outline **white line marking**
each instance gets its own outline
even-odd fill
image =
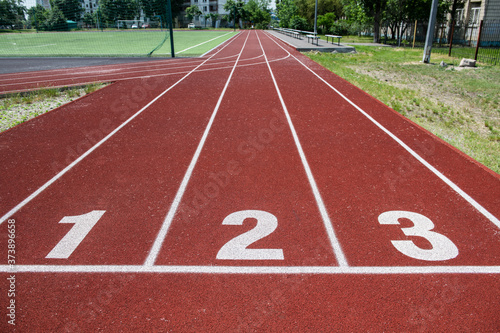
[[[234,32],[229,32],[225,34],[214,38],[209,40],[196,45],[192,46],[180,51],[176,52],[177,54],[182,53],[186,51],[199,46],[212,41],[219,38],[223,37],[229,34],[233,33]],[[216,47],[219,46],[218,44]]]
[[[157,273],[226,274],[353,274],[357,275],[374,274],[500,274],[500,266],[345,266],[347,267],[331,266],[168,266],[120,265],[17,265],[12,267],[8,265],[0,265],[0,272],[11,273]]]
[[[160,60],[162,59],[151,61],[104,65],[94,65],[85,67],[65,68],[46,70],[1,74],[0,77],[1,81],[19,80],[20,75],[24,75],[22,79],[44,77],[67,75],[74,75],[89,74],[89,69],[96,72],[105,71],[111,72],[121,70],[132,70],[136,69],[145,70],[148,68],[155,67],[152,69],[168,69],[170,65],[200,64],[204,60],[201,56],[197,58],[169,58],[166,60]],[[216,59],[221,60],[236,57],[237,53],[235,55],[218,58]],[[230,41],[232,39],[229,39],[224,42]]]
[[[82,72],[81,74],[85,76],[77,76],[69,74],[65,76],[53,74],[34,77],[33,76],[25,78],[25,81],[20,81],[24,78],[8,79],[6,80],[15,80],[17,82],[0,84],[0,87],[6,87],[8,86],[24,84],[24,85],[40,83],[47,83],[48,78],[51,76],[55,76],[58,78],[50,79],[51,82],[70,80],[75,81],[75,80],[91,78],[95,81],[97,77],[103,77],[104,75],[106,81],[113,81],[112,76],[118,76],[118,78],[114,80],[128,80],[137,78],[139,77],[130,77],[120,78],[120,76],[137,73],[142,73],[141,77],[149,77],[167,75],[187,73],[188,70],[180,72],[155,74],[150,75],[144,74],[148,72],[156,72],[165,70],[169,70],[186,68],[190,68],[193,66],[186,62],[183,66],[169,67],[157,67],[149,69],[144,69],[133,71],[120,72],[118,71],[113,71],[113,73],[102,73],[102,71],[90,72]],[[235,60],[221,61],[222,57],[216,60],[218,61],[211,62],[210,65],[220,65],[226,63],[231,63]],[[262,57],[260,56],[246,59],[240,59],[241,62],[253,60]],[[34,81],[26,81],[28,79],[36,78],[38,79]],[[223,68],[230,68],[231,66]],[[224,58],[235,57],[233,56]]]
[[[291,55],[293,58],[322,81],[333,90],[341,97],[355,108],[367,118],[399,144],[416,159],[426,167],[475,208],[489,220],[499,228],[500,228],[500,220],[488,211],[443,174],[434,167],[418,154],[408,146],[400,139],[378,122],[358,106],[311,69],[293,55]],[[284,48],[271,38],[270,38],[276,44],[286,51]]]
[[[75,86],[80,86],[87,83],[97,83],[114,82],[145,78],[157,77],[161,76],[180,75],[185,74],[190,72],[188,71],[182,71],[180,72],[168,73],[164,73],[152,75],[144,75],[133,77],[122,78],[114,79],[108,78],[107,80],[97,81],[95,79],[88,81],[82,81],[72,84],[57,85],[48,87],[55,88]],[[232,66],[222,66],[224,67],[219,67],[203,69],[199,69],[196,71],[197,73],[209,71],[227,69],[232,68]],[[251,64],[238,65],[238,68],[258,65],[265,64],[265,60],[260,62],[250,63]],[[22,89],[20,90],[2,91],[0,94],[12,93],[26,91]],[[287,59],[290,55],[290,54],[285,57],[271,60],[269,60],[269,63],[280,61]],[[252,60],[262,57],[262,55],[256,57],[247,59],[240,59],[240,63],[241,62]],[[216,62],[217,65],[224,63],[229,63],[232,61]],[[36,88],[32,87],[31,90],[36,90],[44,87],[38,87]],[[37,81],[32,83],[42,82],[41,81]],[[88,78],[86,77],[79,77],[82,78]],[[208,65],[214,65],[212,63]],[[0,83],[0,89],[2,86]],[[14,85],[12,84],[6,84],[9,85]]]
[[[249,34],[247,36],[237,59],[223,89],[209,121],[202,137],[179,188],[167,215],[158,234],[147,258],[144,264],[146,266],[152,266],[155,262],[176,212],[184,193],[195,166],[200,155],[213,123],[227,89],[242,53],[245,47]]]
[[[222,43],[226,43],[229,40],[231,39],[229,39],[220,44],[214,47],[206,52],[200,56],[200,58],[205,56],[211,52],[218,47],[222,45],[224,44]],[[242,32],[238,31],[236,35],[235,36],[236,36],[240,34]],[[230,38],[234,38],[234,35],[233,37]]]
[[[91,153],[104,143],[121,129],[125,126],[165,94],[176,86],[205,63],[225,48],[229,43],[226,46],[207,59],[187,74],[156,97],[145,106],[133,115],[114,130],[65,168],[20,203],[13,208],[0,219],[0,225],[11,216],[28,203],[61,177]]]
[[[285,114],[302,162],[304,168],[318,206],[327,233],[338,263],[342,267],[346,267],[348,264],[339,242],[335,234],[332,223],[329,216],[320,193],[311,170],[293,124],[286,105],[284,101],[270,65],[268,61],[267,56],[259,38],[258,33],[256,33],[261,48],[274,84],[276,90]]]

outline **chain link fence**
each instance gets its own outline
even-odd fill
[[[433,52],[437,52],[447,54],[452,57],[475,59],[481,62],[496,65],[500,65],[500,21],[496,20],[491,21],[469,22],[441,22],[436,24],[433,45]],[[421,23],[415,22],[412,24],[403,24],[393,33],[391,29],[387,27],[382,29],[382,43],[404,47],[424,47],[427,29],[427,22]]]

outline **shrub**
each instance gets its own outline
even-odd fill
[[[290,21],[290,27],[291,29],[302,30],[310,30],[309,24],[308,23],[306,19],[300,16],[295,15],[295,16],[292,17]]]

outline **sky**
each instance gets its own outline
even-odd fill
[[[36,0],[23,0],[23,4],[24,4],[26,8],[30,8],[35,6],[36,4]]]

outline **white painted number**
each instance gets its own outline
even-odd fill
[[[254,210],[246,210],[233,213],[227,216],[222,223],[224,225],[243,225],[244,220],[252,218],[257,220],[257,225],[252,229],[234,238],[225,244],[219,251],[216,257],[217,259],[234,260],[284,260],[283,249],[246,249],[249,245],[269,235],[277,228],[278,224],[277,218],[272,214],[264,211]]]
[[[441,261],[455,258],[459,253],[458,249],[450,239],[443,235],[433,231],[434,225],[432,221],[427,217],[417,213],[405,211],[389,211],[381,214],[378,218],[379,224],[387,224],[399,225],[398,219],[405,218],[410,220],[415,226],[401,229],[406,236],[417,236],[422,237],[431,243],[433,249],[423,249],[415,245],[413,241],[409,240],[391,240],[394,247],[402,253],[412,258],[429,261]]]
[[[106,211],[96,211],[77,216],[68,216],[63,218],[59,223],[74,223],[74,226],[70,230],[52,250],[45,258],[58,259],[67,259],[78,246]]]

